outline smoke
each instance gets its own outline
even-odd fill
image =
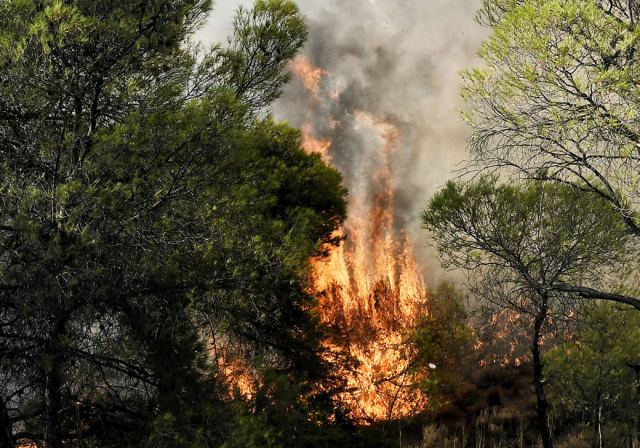
[[[486,30],[472,20],[479,5],[479,0],[407,0],[391,2],[387,0],[328,0],[323,2],[300,0],[299,5],[310,25],[310,38],[304,53],[313,65],[321,67],[329,73],[339,98],[311,112],[326,119],[319,120],[316,138],[332,140],[333,163],[343,171],[349,189],[356,194],[361,173],[371,168],[371,137],[351,125],[355,112],[362,111],[391,123],[400,130],[398,149],[394,152],[395,225],[400,229],[406,229],[414,242],[416,255],[430,284],[434,283],[442,274],[434,253],[428,246],[426,235],[420,228],[419,213],[430,197],[449,179],[453,177],[456,167],[465,157],[465,147],[469,132],[457,112],[462,106],[459,94],[461,70],[478,64],[476,52]],[[308,106],[308,94],[300,81],[293,81],[276,107],[276,115],[301,128],[309,117],[303,113]],[[325,126],[337,122],[343,126]]]
[[[429,198],[449,179],[455,176],[456,166],[465,159],[465,147],[469,131],[457,113],[462,106],[459,94],[460,70],[480,64],[475,54],[487,31],[473,21],[480,0],[332,0],[299,0],[298,4],[310,27],[310,38],[304,53],[311,63],[325,70],[330,76],[336,96],[333,101],[321,101],[309,111],[309,92],[300,80],[294,80],[274,108],[275,117],[289,121],[294,126],[302,128],[312,115],[316,119],[315,138],[332,140],[332,162],[341,169],[352,195],[358,193],[358,179],[377,162],[370,159],[376,155],[368,149],[376,145],[375,138],[357,126],[355,115],[360,111],[392,124],[399,130],[398,148],[394,153],[395,217],[394,224],[399,230],[406,229],[414,242],[416,255],[429,283],[433,284],[442,274],[434,253],[428,246],[427,237],[420,227],[419,215]],[[197,37],[204,42],[223,41],[230,31],[232,13],[239,5],[250,6],[250,0],[219,0],[212,19]],[[374,199],[375,191],[368,195]]]

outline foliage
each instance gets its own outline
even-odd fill
[[[450,283],[442,282],[436,290],[429,301],[428,312],[417,325],[410,338],[410,342],[416,353],[411,363],[413,370],[425,372],[420,386],[429,398],[429,407],[433,410],[448,404],[457,394],[457,390],[464,386],[465,381],[469,378],[473,362],[471,357],[473,352],[473,335],[467,321],[467,314],[462,294]]]
[[[208,356],[211,340],[233,348],[256,370],[269,366],[287,368],[306,387],[325,378],[326,368],[319,354],[320,328],[308,309],[314,304],[305,287],[309,256],[318,255],[346,214],[340,175],[300,149],[300,133],[270,120],[267,108],[287,80],[286,65],[306,40],[307,31],[295,5],[287,0],[257,1],[252,11],[240,10],[229,47],[198,48],[189,39],[210,12],[210,0],[131,1],[45,0],[0,2],[0,311],[0,402],[10,417],[2,422],[0,444],[12,444],[17,439],[56,448],[82,442],[108,446],[209,446],[224,440],[225,389],[216,359]]]
[[[246,402],[237,402],[234,415],[236,420],[223,448],[250,447],[303,447],[356,446],[358,438],[348,432],[344,422],[335,421],[333,402],[324,394],[319,394],[298,382],[291,375],[271,370],[266,372],[256,389],[256,393]]]
[[[628,424],[634,420],[635,408],[635,376],[626,363],[639,359],[640,335],[640,316],[634,311],[621,312],[608,303],[590,306],[571,341],[550,350],[546,356],[547,372],[551,392],[556,398],[555,402],[569,417],[581,423],[588,422],[596,433],[601,425],[608,429],[615,429],[617,425],[627,431],[623,433],[612,434],[611,442],[621,441],[633,431]]]
[[[533,181],[519,185],[500,185],[496,177],[485,176],[471,183],[451,182],[433,198],[423,214],[425,228],[430,230],[439,252],[450,266],[474,270],[475,291],[479,298],[492,305],[496,316],[509,309],[530,328],[531,355],[543,446],[549,448],[553,445],[548,415],[549,406],[546,398],[542,346],[549,323],[569,314],[581,290],[566,285],[585,284],[597,285],[617,262],[621,265],[625,256],[625,226],[615,213],[610,212],[610,204],[598,196],[587,194],[569,185]],[[638,306],[640,302],[632,298],[618,297],[619,302]]]
[[[505,309],[512,309],[520,319],[527,316],[534,322],[532,357],[539,412],[545,404],[541,397],[544,381],[540,356],[541,330],[563,321],[575,321],[582,306],[592,306],[593,299],[617,303],[617,320],[628,314],[626,304],[640,310],[637,294],[638,182],[638,39],[639,3],[613,0],[484,0],[477,19],[492,29],[480,52],[484,67],[463,72],[463,96],[469,106],[464,116],[473,130],[470,145],[471,160],[466,170],[478,181],[451,183],[432,200],[423,216],[426,229],[430,230],[446,264],[473,271],[474,289],[500,313]],[[511,185],[499,185],[497,178],[505,179]],[[552,446],[551,437],[547,437],[543,445]]]
[[[597,283],[617,259],[621,264],[624,260],[626,235],[624,227],[614,214],[610,213],[610,206],[599,197],[588,195],[570,186],[532,182],[519,185],[503,185],[493,176],[486,176],[473,183],[451,182],[440,192],[436,194],[423,214],[423,221],[438,249],[445,266],[483,271],[479,286],[489,287],[481,290],[485,299],[498,301],[497,305],[506,305],[519,312],[528,313],[527,307],[521,303],[524,291],[556,293],[562,299],[564,285],[582,281]]]
[[[625,222],[630,231],[637,236],[638,166],[638,67],[637,46],[639,29],[637,25],[637,2],[602,2],[594,0],[542,0],[508,1],[485,1],[484,14],[492,16],[493,32],[483,45],[480,54],[486,64],[486,68],[469,71],[463,75],[465,84],[463,94],[471,110],[467,117],[474,131],[470,145],[475,167],[482,169],[502,169],[512,174],[540,180],[568,183],[606,199]]]

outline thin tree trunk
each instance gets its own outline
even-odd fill
[[[626,363],[634,372],[636,375],[636,382],[635,384],[636,388],[637,411],[636,419],[637,417],[636,428],[636,443],[640,448],[640,361],[630,361]]]
[[[593,412],[593,435],[592,446],[602,448],[602,442],[601,419],[602,412],[601,397],[601,393],[598,389],[596,396],[596,406]]]
[[[12,426],[11,422],[4,398],[0,396],[0,448],[14,448],[12,436]]]
[[[544,387],[543,365],[540,345],[542,334],[542,329],[547,316],[548,306],[547,298],[543,297],[543,301],[538,311],[534,324],[534,329],[531,348],[533,364],[533,378],[537,401],[537,410],[542,440],[544,448],[553,448],[553,443],[549,423],[549,406],[546,397]]]
[[[47,375],[46,384],[47,404],[45,446],[47,448],[62,448],[61,431],[60,425],[61,421],[62,403],[61,394],[60,390],[62,386],[57,369],[54,369]]]
[[[637,416],[636,437],[636,441],[638,446],[640,447],[640,371],[636,371],[637,378],[636,379],[637,404],[637,410],[638,414]]]
[[[45,384],[46,398],[46,411],[45,415],[46,421],[45,448],[63,448],[62,435],[62,428],[64,405],[62,395],[62,389],[64,385],[65,354],[64,337],[66,330],[66,319],[58,315],[49,341],[48,353],[51,362],[51,366],[47,372]]]
[[[603,448],[602,424],[602,403],[599,403],[598,408],[597,426],[598,436],[598,446],[599,448]]]

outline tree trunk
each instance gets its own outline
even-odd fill
[[[65,357],[64,337],[66,330],[66,319],[62,316],[58,316],[55,322],[54,327],[49,339],[48,348],[48,354],[51,363],[50,367],[47,371],[45,383],[46,403],[46,411],[45,416],[46,420],[45,445],[46,448],[63,448],[62,435],[62,427],[64,407],[62,395],[62,391],[64,383]]]
[[[638,446],[640,447],[640,371],[636,370],[636,374],[637,376],[636,381],[637,403],[637,411],[638,413],[637,417],[636,436],[636,441]]]
[[[636,428],[636,443],[640,448],[640,361],[631,361],[626,364],[636,373],[636,382],[635,384],[637,396],[637,414],[636,419],[637,417]]]
[[[593,435],[592,446],[602,448],[603,444],[602,435],[602,402],[601,393],[599,389],[596,395],[596,407],[593,411]]]
[[[537,401],[537,410],[542,440],[544,448],[553,448],[553,443],[549,423],[549,406],[546,397],[544,387],[543,365],[540,347],[540,343],[542,335],[542,328],[547,317],[548,305],[548,299],[544,296],[542,304],[538,310],[538,313],[534,322],[534,329],[531,348],[533,364],[533,378]]]
[[[0,396],[0,448],[14,448],[12,436],[12,426],[8,411],[3,397]]]
[[[47,402],[46,419],[45,448],[62,448],[61,431],[61,419],[62,405],[61,390],[62,384],[60,380],[60,376],[56,370],[53,370],[47,374],[46,385]]]
[[[597,426],[598,436],[598,446],[599,448],[603,448],[602,424],[602,405],[603,404],[599,403],[598,408]]]

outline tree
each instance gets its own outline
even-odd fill
[[[473,351],[472,344],[472,331],[467,322],[467,313],[461,292],[448,282],[442,282],[435,291],[428,302],[428,313],[422,317],[410,335],[409,342],[415,352],[410,363],[410,370],[417,372],[422,380],[419,385],[429,398],[429,407],[434,410],[449,404],[457,391],[470,376],[469,354]]]
[[[324,373],[318,350],[319,328],[308,310],[313,303],[304,286],[308,258],[318,253],[345,216],[345,202],[339,174],[301,151],[299,133],[268,119],[268,105],[277,97],[287,78],[284,68],[306,39],[307,31],[295,5],[287,0],[258,0],[251,11],[239,10],[229,48],[199,49],[188,40],[210,11],[210,0],[141,1],[46,0],[37,2],[11,1],[0,3],[0,302],[0,444],[11,447],[20,440],[54,448],[89,439],[106,446],[141,446],[154,427],[193,428],[189,418],[216,414],[206,410],[223,398],[214,380],[220,376],[207,354],[209,338],[222,336],[243,346],[248,362],[276,365],[312,382]],[[203,431],[173,437],[171,444],[195,442]]]
[[[586,421],[591,424],[593,431],[593,446],[603,446],[605,441],[603,426],[620,425],[624,431],[617,430],[609,437],[612,442],[619,442],[630,437],[634,430],[628,426],[633,419],[635,409],[634,374],[626,365],[628,361],[638,359],[640,342],[639,316],[637,312],[616,310],[614,305],[606,303],[597,303],[582,311],[587,315],[578,323],[577,330],[569,341],[552,349],[546,354],[547,372],[550,392],[555,396],[558,403],[570,417],[580,422]]]
[[[484,0],[479,19],[494,29],[479,53],[486,63],[486,68],[465,72],[463,94],[470,108],[467,118],[473,129],[471,141],[472,170],[495,171],[517,177],[572,185],[589,196],[595,194],[611,204],[610,213],[620,217],[631,234],[640,238],[638,215],[639,124],[638,65],[638,21],[640,6],[637,1],[595,0]],[[607,285],[598,290],[579,284],[565,284],[562,290],[586,298],[632,302],[638,307],[637,297],[632,290],[616,290]]]
[[[586,281],[596,285],[624,260],[627,234],[626,228],[618,217],[610,212],[610,205],[599,196],[586,194],[572,186],[531,182],[518,186],[501,185],[495,177],[485,176],[472,183],[451,182],[431,200],[423,215],[424,226],[430,233],[442,257],[445,266],[465,269],[473,272],[478,280],[476,294],[501,309],[508,308],[520,314],[531,326],[531,352],[533,364],[533,380],[536,391],[540,424],[545,448],[552,446],[551,434],[548,424],[548,405],[544,388],[543,363],[541,346],[544,330],[553,314],[566,314],[573,302],[563,290],[565,285]]]

